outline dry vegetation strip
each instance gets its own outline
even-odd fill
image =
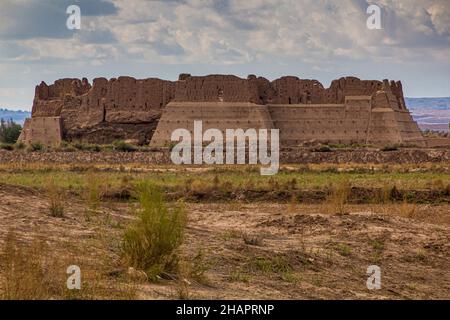
[[[400,202],[406,201],[420,203],[450,203],[450,171],[446,164],[426,164],[411,166],[384,165],[380,166],[336,165],[285,166],[277,175],[270,177],[260,176],[258,168],[249,166],[235,167],[214,167],[210,168],[169,166],[144,166],[116,167],[36,164],[26,165],[0,165],[0,184],[30,187],[40,189],[46,189],[50,175],[54,182],[53,189],[60,189],[84,197],[88,197],[94,207],[99,198],[120,198],[127,199],[133,196],[134,188],[143,182],[149,182],[162,189],[172,199],[183,198],[187,201],[221,201],[236,200],[261,201],[289,201],[294,198],[298,201],[314,203],[326,201],[332,195],[336,195],[338,189],[346,193],[347,201],[354,203],[381,203],[393,201]],[[344,183],[346,188],[341,188]]]

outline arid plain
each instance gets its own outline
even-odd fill
[[[446,162],[411,164],[311,164],[282,166],[277,176],[261,177],[258,168],[250,166],[215,166],[207,167],[162,165],[139,163],[61,163],[42,160],[46,152],[34,152],[41,162],[5,162],[0,165],[0,241],[2,249],[0,293],[2,298],[37,299],[275,299],[449,299],[450,164]],[[158,264],[158,271],[138,263],[126,245],[132,229],[136,230],[143,218],[141,212],[151,212],[142,196],[142,185],[151,185],[162,197],[161,205],[170,212],[182,212],[182,217],[170,226],[178,230],[176,239],[152,239],[176,244]],[[66,288],[66,267],[77,264],[82,270],[82,289],[74,292]],[[371,265],[381,266],[382,286],[380,290],[368,290],[366,269]],[[107,157],[122,157],[122,152],[103,151]],[[87,158],[99,153],[78,151],[81,156]],[[19,151],[2,151],[2,157]]]

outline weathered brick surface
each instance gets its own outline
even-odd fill
[[[297,145],[303,141],[314,140],[347,143],[351,142],[396,143],[408,143],[423,144],[423,137],[405,106],[401,83],[392,81],[364,81],[354,77],[335,79],[327,89],[318,80],[307,80],[292,76],[284,77],[272,81],[253,75],[243,78],[231,75],[192,76],[188,74],[181,74],[178,81],[173,82],[152,78],[140,80],[130,77],[121,77],[114,79],[96,78],[91,86],[86,79],[61,79],[50,85],[42,83],[37,87],[32,112],[33,118],[46,117],[61,117],[63,139],[99,143],[109,143],[118,139],[134,139],[144,142],[149,142],[168,103],[183,103],[187,106],[183,112],[174,113],[170,110],[171,117],[165,117],[160,129],[166,131],[177,123],[194,118],[224,125],[230,124],[230,128],[238,127],[243,122],[267,123],[270,129],[272,124],[281,130],[282,145]],[[252,114],[242,104],[267,106],[271,119],[267,120],[265,115],[260,115],[256,118],[249,118]],[[236,114],[249,114],[248,118],[242,117],[228,118],[226,108],[241,108]],[[362,97],[366,102],[357,99],[349,100],[348,97]],[[168,136],[159,136],[158,141],[168,140]],[[201,107],[201,103],[211,103],[208,108]],[[199,103],[198,111],[194,104]],[[186,117],[186,111],[191,115]]]

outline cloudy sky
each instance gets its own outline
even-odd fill
[[[155,77],[176,80],[179,73],[191,73],[197,75],[216,73],[234,74],[245,77],[249,74],[257,74],[272,80],[283,75],[295,75],[302,78],[317,79],[327,87],[331,80],[342,76],[353,75],[366,79],[381,79],[386,78],[403,81],[406,96],[414,97],[450,96],[450,0],[384,0],[376,1],[354,0],[134,0],[0,0],[0,107],[30,110],[34,93],[34,86],[42,80],[51,83],[58,78],[71,77],[94,79],[101,76],[109,78],[127,74],[138,78]],[[369,30],[366,26],[368,4],[376,4],[381,7],[382,30]],[[74,3],[81,8],[81,30],[68,30],[66,8]]]

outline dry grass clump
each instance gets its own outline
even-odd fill
[[[434,180],[430,181],[430,188],[436,190],[442,190],[446,188],[446,187],[442,179],[432,179]]]
[[[15,233],[11,231],[7,234],[4,245],[0,253],[0,300],[64,300],[120,299],[132,299],[135,295],[135,287],[124,283],[118,278],[113,282],[107,276],[101,261],[96,260],[94,264],[82,260],[79,255],[73,256],[63,256],[54,252],[44,241],[34,239],[30,242],[20,241]],[[71,290],[66,287],[69,276],[66,269],[72,265],[78,265],[81,270],[81,290]]]
[[[407,199],[405,198],[403,202],[398,206],[398,214],[403,217],[408,218],[413,218],[418,212],[419,206],[415,205],[417,204],[408,203]]]
[[[189,280],[189,278],[191,270],[189,264],[184,262],[180,262],[178,265],[178,276],[176,285],[175,290],[176,288],[176,298],[180,299],[181,300],[187,300],[191,298],[191,293],[190,289],[191,283]]]
[[[45,252],[44,243],[35,243],[30,247],[25,247],[18,242],[15,234],[11,232],[7,235],[0,262],[1,260],[2,279],[0,289],[0,298],[3,300],[32,300],[47,299],[52,296],[52,287],[54,287],[53,279],[49,278],[49,275],[44,268],[45,259],[44,252]]]
[[[281,273],[291,272],[293,269],[291,265],[285,257],[277,255],[273,257],[254,257],[250,262],[250,269],[253,269],[255,271],[260,271],[264,273],[278,273],[283,274]]]
[[[264,240],[262,236],[258,234],[254,234],[244,233],[243,236],[244,243],[248,245],[257,246],[264,246]]]
[[[294,193],[293,193],[290,198],[288,209],[288,213],[292,213],[291,214],[298,212],[299,202],[297,199],[297,195]]]
[[[350,246],[344,243],[337,243],[336,245],[336,249],[339,254],[343,256],[350,256],[352,254],[352,250]]]
[[[65,205],[64,196],[64,191],[56,185],[54,179],[49,179],[47,186],[47,190],[49,201],[49,207],[50,215],[53,217],[58,217],[60,218],[64,216]]]
[[[328,197],[325,203],[325,212],[331,214],[347,214],[347,205],[351,190],[351,184],[346,180],[332,186]]]
[[[94,212],[97,210],[99,205],[101,201],[102,194],[101,185],[100,181],[99,176],[92,173],[91,173],[87,175],[86,180],[86,186],[87,184],[86,193],[86,199],[90,210]]]
[[[237,268],[231,271],[228,278],[230,282],[238,282],[249,283],[251,279],[251,276],[245,271],[243,267],[237,267]]]
[[[387,204],[391,202],[391,198],[392,188],[388,183],[383,183],[382,187],[379,189],[376,197],[374,197],[373,201],[374,203]]]
[[[27,151],[32,152],[43,151],[45,148],[43,144],[39,142],[31,142],[27,147]]]
[[[150,280],[155,281],[161,276],[177,272],[178,260],[177,250],[181,244],[184,236],[186,221],[186,214],[184,209],[181,205],[173,208],[168,208],[160,191],[154,185],[147,183],[143,183],[136,188],[139,190],[139,197],[140,208],[137,213],[137,221],[127,229],[123,237],[122,250],[125,261],[128,265],[137,269],[145,272]]]
[[[199,250],[196,255],[192,258],[184,258],[180,259],[177,269],[176,290],[177,293],[176,298],[180,299],[185,300],[193,298],[191,293],[190,288],[193,282],[205,285],[210,285],[210,279],[204,274],[212,267],[212,262],[208,260],[203,250]]]
[[[209,183],[196,179],[189,182],[189,188],[191,192],[198,193],[208,193],[212,191],[210,186]]]
[[[252,258],[247,266],[249,273],[260,272],[268,276],[277,275],[283,281],[291,283],[295,283],[299,280],[297,276],[294,271],[294,269],[290,262],[284,257],[280,255],[276,255],[272,257],[256,257]],[[237,269],[238,273],[234,273],[230,274],[231,281],[236,281],[248,282],[248,277]]]

